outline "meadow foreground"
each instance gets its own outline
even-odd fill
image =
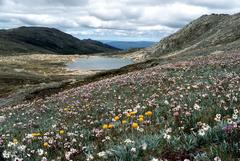
[[[205,161],[209,160],[222,161],[236,160],[240,158],[240,75],[240,53],[225,54],[211,55],[204,57],[198,57],[188,61],[179,61],[175,63],[165,64],[87,84],[74,89],[68,90],[44,99],[39,99],[15,106],[0,109],[0,142],[2,157],[6,160],[12,160],[16,159],[25,161],[40,160],[87,160],[146,161],[154,161],[166,159],[170,161],[181,160],[194,160]]]

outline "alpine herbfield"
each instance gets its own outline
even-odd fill
[[[240,52],[212,55],[168,63],[94,82],[42,99],[38,99],[14,106],[0,109],[0,140],[1,152],[5,160],[40,160],[44,161],[51,160],[77,160],[140,161],[156,161],[165,160],[172,161],[179,160],[218,161],[237,160],[240,156],[240,85]]]

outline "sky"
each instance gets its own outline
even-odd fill
[[[22,26],[42,26],[56,28],[61,30],[81,39],[85,39],[89,38],[97,40],[111,40],[134,41],[158,41],[162,38],[175,32],[193,20],[205,14],[218,13],[223,13],[232,14],[240,12],[240,0],[0,0],[0,28],[5,29],[14,28]]]

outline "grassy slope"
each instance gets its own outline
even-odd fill
[[[150,160],[154,158],[173,160],[195,159],[202,160],[212,160],[217,156],[224,160],[233,160],[239,157],[239,114],[235,111],[240,110],[239,102],[240,96],[240,54],[223,54],[215,56],[208,56],[187,61],[179,61],[142,70],[91,83],[50,97],[43,100],[36,100],[32,102],[0,110],[0,116],[4,116],[0,129],[2,149],[17,155],[25,160],[38,160],[43,157],[66,160],[69,156],[74,160],[85,160],[92,155],[95,160],[117,160],[126,161]],[[152,111],[153,116],[144,116],[144,122],[139,122],[139,116],[148,111]],[[28,146],[23,152],[18,149],[22,145]],[[215,120],[216,114],[221,114],[220,122]],[[133,122],[138,124],[139,128],[135,129],[131,127]],[[108,129],[103,129],[104,124],[114,126]],[[31,133],[39,133],[37,137],[32,137]],[[119,120],[113,121],[114,116],[119,116]],[[132,110],[136,110],[135,114],[128,114]],[[122,124],[121,120],[126,120],[126,124]],[[12,142],[16,142],[9,147],[7,145]],[[42,155],[40,149],[47,153]],[[134,142],[128,143],[127,138]]]

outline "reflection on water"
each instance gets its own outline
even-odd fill
[[[89,70],[104,70],[117,69],[127,65],[133,64],[133,62],[131,59],[123,58],[117,58],[102,56],[90,56],[82,58],[81,58],[71,63],[67,64],[67,67],[71,69]]]

